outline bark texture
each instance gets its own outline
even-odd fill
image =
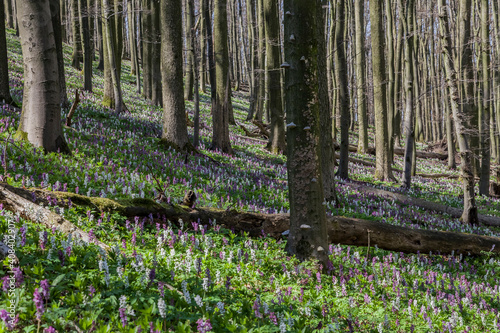
[[[27,0],[18,2],[17,10],[24,64],[24,87],[23,108],[19,128],[14,138],[21,140],[27,140],[36,147],[40,147],[49,152],[70,152],[62,132],[59,84],[59,75],[56,48],[52,24],[52,20],[49,0],[43,0],[39,1]]]
[[[9,82],[7,52],[6,36],[5,25],[4,4],[3,0],[0,0],[0,101],[3,102],[4,101],[8,104],[12,104],[13,100],[10,93],[10,87]]]
[[[162,55],[161,59],[162,63],[163,95],[163,126],[162,139],[169,143],[174,145],[179,149],[184,149],[188,143],[187,126],[185,112],[185,104],[183,96],[182,52],[182,21],[178,19],[182,14],[181,0],[170,1],[168,0],[161,0],[161,19]]]

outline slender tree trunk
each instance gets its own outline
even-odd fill
[[[490,21],[488,0],[481,0],[481,52],[482,74],[482,99],[480,103],[482,103],[481,126],[481,170],[479,186],[479,191],[480,195],[489,196],[490,172],[490,160],[491,156],[490,151],[491,147],[490,140],[490,75],[490,42],[489,25]]]
[[[2,23],[3,25],[6,19],[7,28],[14,29],[14,18],[13,11],[12,0],[0,0],[0,2],[1,2],[5,1],[5,5],[4,7],[4,3],[0,4],[0,9],[2,9],[2,16],[4,15]]]
[[[3,0],[0,0],[0,102],[4,102],[8,104],[13,104],[14,102],[11,96],[10,91],[8,64],[8,60],[6,38],[5,24],[4,13],[4,4]],[[10,0],[7,1],[10,2]]]
[[[294,42],[285,37],[284,44],[286,61],[290,64],[285,76],[287,115],[287,122],[294,123],[296,127],[288,125],[287,134],[288,179],[290,206],[290,232],[286,248],[289,254],[296,255],[301,261],[313,256],[325,265],[327,260],[328,242],[325,211],[321,175],[319,135],[318,74],[317,53],[317,6],[321,6],[322,1],[298,0],[284,0],[284,11],[291,13],[284,18],[285,36],[296,34]],[[307,61],[301,60],[302,56]]]
[[[385,63],[383,27],[383,19],[382,4],[378,1],[370,1],[371,40],[372,46],[372,64],[373,78],[374,102],[376,141],[376,163],[375,178],[381,180],[393,180],[392,171],[390,166],[389,153],[388,122],[386,84],[387,84],[385,72],[386,67]]]
[[[61,30],[60,8],[60,4],[58,0],[50,0],[51,11],[52,19],[52,24],[54,33],[54,37],[56,48],[57,57],[58,65],[59,85],[60,91],[60,103],[61,107],[66,108],[69,106],[69,99],[68,101],[66,82],[65,75],[65,71]]]
[[[266,58],[264,26],[263,11],[263,6],[262,4],[263,0],[257,0],[257,13],[256,11],[257,23],[258,37],[257,41],[258,49],[257,54],[258,62],[258,66],[256,78],[258,82],[257,86],[256,107],[254,119],[258,121],[262,121],[264,112],[265,96],[265,60]]]
[[[234,46],[233,51],[233,65],[235,85],[234,90],[237,91],[239,90],[240,82],[240,61],[239,57],[240,49],[239,45],[241,45],[239,41],[240,41],[238,34],[237,28],[238,24],[237,25],[236,4],[237,6],[236,0],[232,0],[231,12],[232,22],[231,26],[232,28],[232,41]],[[278,37],[279,35],[279,28],[278,30]]]
[[[194,102],[195,110],[194,115],[193,144],[196,148],[199,144],[199,129],[200,107],[200,102],[199,91],[200,89],[199,84],[198,49],[196,34],[197,29],[193,28],[191,35],[191,41],[190,39],[192,53],[194,73]],[[202,11],[201,12],[201,5],[198,10],[198,15],[200,15]],[[203,32],[199,29],[200,33],[200,38]],[[200,22],[203,19],[201,15]]]
[[[128,5],[128,23],[130,38],[131,60],[132,60],[133,68],[135,69],[136,83],[137,93],[140,94],[141,90],[140,71],[139,58],[137,46],[136,26],[135,21],[136,23],[136,17],[134,4],[134,0],[128,0],[127,7]]]
[[[99,70],[104,71],[104,60],[105,56],[104,53],[103,32],[102,28],[103,28],[102,18],[101,12],[102,14],[102,5],[101,0],[96,0],[97,22],[97,32],[99,48],[99,60],[97,68]]]
[[[87,91],[92,91],[92,56],[89,26],[88,4],[86,0],[78,0],[79,10],[79,21],[81,29],[82,44],[82,48],[84,57],[83,67],[84,75],[84,84],[83,89]]]
[[[364,0],[354,0],[355,8],[354,7],[355,15],[355,37],[356,49],[357,51],[355,56],[356,66],[357,105],[357,109],[359,128],[358,153],[366,153],[368,146],[367,106],[365,86],[366,88],[366,73],[365,68],[366,64],[365,59],[365,46],[364,41],[365,37],[364,16]]]
[[[199,35],[200,41],[200,58],[199,56],[200,63],[200,67],[199,71],[200,75],[200,86],[202,93],[206,93],[207,76],[206,71],[207,71],[206,66],[207,57],[206,44],[207,25],[206,24],[205,17],[203,9],[205,5],[204,4],[207,0],[200,0],[200,37]]]
[[[227,154],[232,154],[232,149],[229,137],[229,103],[231,103],[229,97],[230,87],[230,83],[228,79],[229,60],[228,47],[227,3],[227,0],[214,0],[214,44],[216,87],[215,105],[212,111],[213,121],[213,136],[211,148],[218,149]]]
[[[17,2],[17,17],[19,25],[24,65],[24,85],[23,108],[19,128],[14,138],[21,140],[27,140],[36,147],[41,147],[48,152],[59,152],[70,153],[69,149],[62,132],[57,54],[52,23],[50,4],[49,0],[24,0]]]
[[[170,1],[168,0],[161,0],[161,21],[162,55],[161,59],[162,63],[163,89],[163,128],[162,139],[180,149],[185,149],[189,142],[188,140],[185,110],[185,104],[183,94],[182,57],[183,50],[182,41],[182,20],[178,19],[182,16],[182,4],[181,0]]]
[[[475,200],[474,185],[474,177],[472,167],[471,153],[468,140],[466,133],[467,114],[465,114],[459,110],[458,91],[458,79],[453,65],[452,44],[446,8],[446,0],[439,0],[440,31],[443,41],[443,48],[444,66],[446,77],[446,81],[450,97],[450,102],[454,120],[460,150],[461,160],[461,170],[463,182],[464,202],[464,210],[461,219],[463,223],[474,224],[478,224],[478,214]]]
[[[151,58],[151,100],[154,105],[162,105],[162,79],[160,63],[161,63],[161,43],[160,20],[160,0],[152,0],[152,28],[151,51],[152,51]]]
[[[267,69],[269,81],[269,102],[271,117],[271,135],[269,139],[268,147],[273,154],[283,153],[286,147],[285,142],[284,118],[281,94],[280,67],[281,63],[280,55],[279,32],[278,5],[276,1],[272,0],[264,0],[264,18],[266,35],[267,63]]]
[[[212,22],[210,8],[210,0],[205,0],[203,4],[204,4],[203,13],[207,27],[206,31],[207,35],[206,36],[208,60],[208,64],[209,78],[211,87],[211,91],[212,111],[213,112],[215,104],[216,96],[216,90],[217,88],[216,83],[216,79],[214,53],[214,44],[212,30]]]
[[[118,114],[122,112],[123,106],[122,94],[121,91],[120,74],[117,62],[115,37],[117,39],[114,29],[116,29],[116,23],[113,17],[113,11],[114,5],[113,0],[102,0],[104,24],[104,33],[107,53],[107,57],[109,62],[109,69],[111,76],[113,88],[114,106],[115,112]]]
[[[448,151],[448,168],[452,170],[456,170],[456,163],[455,156],[456,150],[455,145],[453,125],[453,116],[451,113],[449,98],[448,92],[444,90],[443,94],[446,124],[447,145]]]
[[[347,72],[347,62],[345,54],[345,47],[344,42],[345,30],[348,26],[345,11],[345,0],[337,0],[336,15],[335,47],[336,79],[337,83],[340,109],[341,131],[340,148],[340,158],[338,172],[338,176],[342,179],[348,179],[348,155],[350,115],[349,108],[349,96]]]
[[[184,99],[191,101],[193,100],[193,67],[192,50],[190,49],[192,46],[190,42],[186,42],[186,44],[188,48],[187,52],[186,67],[185,81],[184,90]],[[194,25],[194,0],[186,0],[185,3],[186,4],[185,11],[185,35],[186,41],[190,41],[191,39],[192,29]]]
[[[403,187],[407,188],[411,188],[412,164],[415,163],[413,154],[415,141],[415,134],[413,122],[414,116],[414,110],[413,83],[414,81],[413,68],[412,64],[415,60],[413,49],[413,42],[415,31],[414,20],[413,16],[414,12],[413,8],[415,4],[414,0],[407,0],[406,7],[406,15],[405,22],[402,21],[404,26],[406,46],[405,49],[405,71],[406,109],[405,113],[406,119],[406,131],[405,154],[404,158],[405,162],[404,167],[404,172]]]
[[[246,0],[246,6],[247,22],[248,32],[249,54],[248,56],[250,64],[249,69],[248,67],[250,78],[250,93],[249,102],[250,104],[248,114],[246,120],[251,120],[254,116],[257,105],[258,82],[256,73],[257,59],[257,52],[255,51],[256,39],[255,13],[255,0]]]
[[[391,165],[393,161],[394,133],[394,117],[395,113],[394,96],[395,82],[394,47],[393,34],[394,28],[392,7],[390,3],[394,2],[390,0],[385,0],[386,23],[387,57],[387,63],[388,79],[386,93],[387,91],[387,109],[388,131],[388,158]]]
[[[72,65],[75,69],[80,70],[80,57],[82,50],[81,43],[81,39],[79,19],[78,0],[71,0],[71,18],[72,22],[71,26],[72,28],[73,42]]]
[[[152,96],[152,90],[151,86],[152,80],[152,17],[152,0],[142,0],[142,33],[143,55],[142,59],[143,77],[143,94],[145,98],[150,100]]]
[[[60,10],[61,36],[63,42],[67,42],[68,38],[68,36],[67,38],[68,33],[66,29],[66,20],[67,18],[66,13],[66,9],[67,3],[66,5],[66,0],[58,0],[60,1],[59,6]]]

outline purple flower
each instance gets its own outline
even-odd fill
[[[24,282],[24,278],[23,273],[20,268],[16,267],[13,268],[13,269],[15,281],[16,283],[16,288],[19,288]]]
[[[45,248],[47,241],[48,234],[47,231],[42,231],[44,232],[40,232],[39,243],[40,246],[42,250],[45,250]]]
[[[44,312],[43,298],[38,289],[39,288],[35,288],[34,295],[34,300],[36,307],[36,316],[38,320],[40,320]]]
[[[51,326],[50,325],[48,329],[47,327],[44,331],[47,333],[54,333],[56,332],[55,328],[54,328]]]
[[[94,242],[95,238],[94,232],[93,229],[90,229],[88,233],[89,238],[89,242],[92,243]]]
[[[128,248],[126,246],[126,240],[124,239],[122,239],[122,248],[124,249]]]
[[[154,282],[155,276],[156,276],[155,269],[156,268],[152,268],[149,273],[149,276],[150,282]]]
[[[199,318],[196,323],[198,324],[197,328],[199,333],[204,333],[209,332],[212,328],[210,321],[210,319]]]
[[[127,325],[127,321],[126,310],[125,308],[120,308],[119,311],[120,316],[122,324],[122,327],[125,327]]]
[[[164,285],[165,283],[161,281],[159,281],[158,284],[159,291],[162,297],[164,297]]]
[[[278,323],[277,318],[274,312],[270,312],[269,317],[270,321],[275,325],[279,324]]]
[[[231,277],[227,276],[226,278],[226,282],[225,284],[226,290],[230,290],[229,289],[231,285]]]
[[[9,330],[12,330],[15,326],[19,320],[19,315],[18,313],[14,319],[13,319],[10,317],[8,312],[4,309],[1,309],[3,310],[0,310],[0,317],[4,322]]]
[[[134,232],[132,236],[132,240],[131,241],[133,246],[137,245],[136,244],[136,233]]]
[[[90,296],[93,297],[94,294],[96,290],[95,289],[91,284],[88,289],[89,289]]]
[[[49,300],[50,295],[50,291],[49,289],[50,287],[47,279],[45,279],[41,281],[40,284],[42,290],[41,294],[43,295],[44,299]]]
[[[3,291],[7,293],[9,289],[10,279],[8,275],[7,275],[2,278],[2,287]]]
[[[27,229],[24,225],[20,228],[21,236],[21,246],[25,246],[26,242],[26,233]]]

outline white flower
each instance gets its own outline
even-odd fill
[[[127,296],[123,295],[119,298],[120,306],[120,308],[126,308],[127,306],[126,297]]]
[[[225,314],[224,303],[219,301],[216,306],[219,310],[219,312],[222,314],[220,315],[224,315]]]
[[[158,301],[158,307],[160,314],[161,317],[164,318],[166,317],[166,305],[163,299],[161,297]]]
[[[198,306],[201,307],[203,306],[203,302],[201,297],[198,295],[195,296],[195,301]]]

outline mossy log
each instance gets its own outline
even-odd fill
[[[37,203],[45,202],[48,196],[59,198],[61,204],[69,199],[75,204],[93,207],[103,211],[114,211],[129,217],[136,216],[146,216],[150,214],[164,216],[172,222],[176,222],[181,218],[185,223],[192,222],[199,222],[206,225],[211,221],[216,220],[217,224],[238,232],[246,232],[253,237],[258,237],[264,234],[277,238],[282,237],[282,233],[289,229],[289,214],[266,214],[209,208],[191,208],[180,205],[160,204],[148,199],[114,200],[103,198],[88,197],[66,192],[54,192],[32,189],[28,190],[16,188],[4,184],[0,188],[0,201],[4,204],[13,198],[19,203],[9,204],[6,208],[17,211],[23,211],[22,199],[35,197]],[[380,249],[410,253],[427,253],[431,251],[446,254],[451,252],[478,255],[483,251],[492,251],[500,254],[500,238],[453,232],[414,229],[392,225],[380,222],[335,216],[328,218],[328,231],[330,243],[359,246],[377,245]],[[63,219],[54,213],[50,212],[55,225],[59,224]],[[69,228],[68,222],[62,222],[67,227],[59,229],[69,231],[75,227]],[[38,207],[30,199],[29,205]]]
[[[20,216],[31,221],[42,224],[50,228],[54,228],[65,234],[71,233],[74,236],[78,237],[87,242],[91,242],[88,233],[75,226],[75,225],[57,214],[30,200],[30,191],[15,188],[4,183],[0,183],[0,203],[3,204],[3,207],[13,212],[21,214]],[[109,246],[95,239],[94,243],[103,249],[107,251],[111,248]],[[23,193],[23,195],[19,195],[19,193]]]

